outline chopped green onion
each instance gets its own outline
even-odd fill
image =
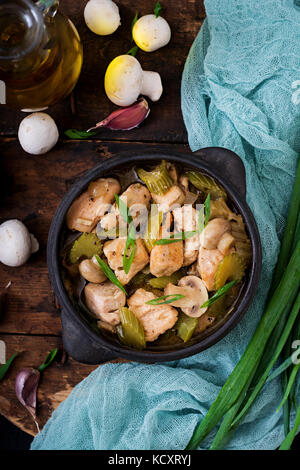
[[[52,350],[46,357],[44,361],[37,369],[40,372],[44,371],[53,361],[57,355],[57,354],[59,350],[57,347],[56,349]]]
[[[134,225],[132,224],[129,230],[128,236],[126,242],[123,257],[123,268],[126,274],[128,274],[134,258],[136,250],[136,233]],[[131,251],[129,257],[127,256],[127,252],[130,247]]]
[[[15,358],[17,357],[18,353],[14,353],[7,361],[6,363],[0,366],[0,381],[3,380],[3,379],[11,365]]]
[[[201,205],[201,209],[198,212],[198,231],[200,235],[204,228],[204,205]]]
[[[176,301],[180,299],[185,297],[185,296],[181,294],[177,294],[173,295],[174,294],[170,294],[168,295],[162,296],[151,300],[146,302],[146,304],[153,305],[159,305],[168,304]],[[169,300],[166,300],[167,299]]]
[[[210,194],[209,192],[205,200],[204,205],[205,215],[204,228],[206,227],[210,217]]]
[[[170,235],[170,238],[160,239],[155,241],[154,244],[155,245],[164,245],[174,243],[180,241],[185,240],[192,237],[198,233],[195,231],[189,231],[187,232],[180,232]]]
[[[123,257],[123,269],[127,275],[129,271],[134,258],[135,252],[136,246],[135,248],[136,238],[136,232],[132,217],[130,214],[130,210],[126,204],[122,201],[116,193],[115,195],[115,199],[121,215],[124,220],[130,225],[128,234],[125,246]],[[131,252],[129,258],[127,255],[127,250],[131,247]]]
[[[225,295],[228,291],[230,289],[237,283],[237,279],[226,284],[222,287],[210,298],[205,302],[201,306],[200,308],[205,308],[210,306],[220,298]]]
[[[120,197],[116,194],[114,194],[117,206],[118,206],[120,214],[125,221],[129,224],[133,221],[132,217],[130,214],[130,210],[128,207]]]
[[[125,294],[126,296],[128,295],[125,289],[109,266],[97,255],[95,255],[95,257],[102,270],[109,280],[122,290]]]

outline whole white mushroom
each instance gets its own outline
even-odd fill
[[[157,101],[161,97],[163,89],[160,75],[156,72],[148,71],[143,71],[139,62],[135,57],[126,54],[116,57],[109,65],[106,71],[105,78],[105,90],[108,97],[113,103],[119,106],[129,106],[135,102],[138,99],[139,95],[144,95],[148,97],[153,101]]]
[[[138,19],[134,25],[132,32],[133,38],[137,46],[144,51],[151,52],[163,47],[168,44],[171,38],[171,30],[169,25],[165,19],[160,16],[157,17],[153,14],[148,14]]]
[[[39,244],[35,237],[31,234],[29,232],[25,225],[20,221],[16,219],[12,219],[5,222],[0,225],[0,262],[8,266],[15,267],[23,265],[27,261],[31,254],[37,252],[39,248]]]
[[[87,27],[93,32],[98,35],[109,35],[115,32],[121,23],[120,18],[119,9],[117,5],[111,0],[89,0],[84,10],[84,17]]]
[[[18,132],[18,136],[20,144],[27,153],[37,155],[44,154],[53,148],[58,141],[59,133],[55,122],[47,113],[37,112],[29,115],[21,121]]]

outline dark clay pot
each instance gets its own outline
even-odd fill
[[[90,364],[99,364],[120,357],[141,362],[157,362],[177,360],[200,352],[216,343],[233,329],[248,309],[257,289],[260,275],[262,254],[259,234],[255,220],[245,200],[246,190],[246,182],[244,166],[240,158],[235,153],[223,148],[214,147],[203,149],[192,154],[176,153],[153,152],[131,153],[121,153],[118,157],[107,159],[80,177],[63,198],[53,218],[49,233],[47,251],[47,257],[50,279],[61,308],[62,328],[63,341],[66,351],[77,361]],[[124,168],[137,163],[141,165],[155,163],[163,159],[183,164],[195,169],[202,170],[220,182],[227,192],[232,205],[243,217],[252,246],[252,261],[240,294],[231,313],[216,328],[212,327],[186,344],[148,348],[142,351],[138,351],[120,344],[101,334],[97,334],[77,312],[68,296],[63,284],[61,276],[59,256],[59,250],[61,235],[65,227],[64,223],[66,214],[71,204],[86,188],[91,181],[102,176],[107,176],[117,169]]]

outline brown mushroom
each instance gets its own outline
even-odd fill
[[[208,301],[208,293],[206,288],[203,282],[199,277],[195,276],[184,276],[178,283],[178,287],[170,283],[165,287],[164,294],[167,295],[175,295],[180,294],[185,296],[180,299],[170,303],[172,305],[180,308],[187,315],[191,317],[199,317],[206,312],[207,308],[200,308],[204,302]]]
[[[230,222],[222,218],[216,218],[210,221],[209,221],[207,225],[201,233],[200,236],[200,245],[206,249],[212,250],[217,248],[218,243],[222,236],[226,232],[231,232],[231,227]]]
[[[79,266],[78,268],[81,275],[88,281],[92,283],[97,283],[95,284],[106,282],[107,278],[104,273],[101,269],[99,264],[96,259],[94,255],[92,259],[86,259],[80,262]]]

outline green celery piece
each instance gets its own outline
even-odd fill
[[[125,307],[121,307],[119,308],[122,331],[118,330],[119,336],[120,341],[127,345],[136,349],[144,349],[146,346],[145,336],[144,329],[141,323],[131,310]]]
[[[178,336],[185,342],[189,341],[191,338],[197,325],[198,320],[197,318],[193,318],[186,315],[182,312],[181,311],[179,317],[175,326],[175,328],[177,331]]]

